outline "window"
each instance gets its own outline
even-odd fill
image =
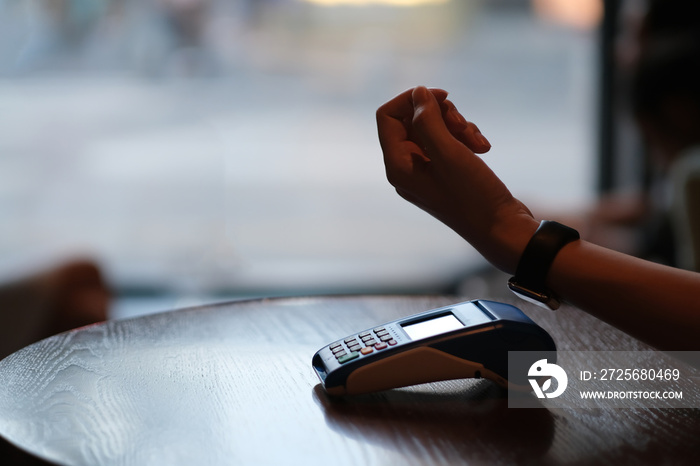
[[[458,275],[482,265],[482,259],[448,228],[399,198],[385,180],[373,113],[382,102],[408,87],[423,84],[449,89],[451,98],[494,144],[486,159],[518,197],[535,204],[561,208],[586,202],[593,194],[596,31],[590,22],[582,26],[558,21],[543,1],[437,1],[408,6],[386,1],[324,3],[298,0],[237,1],[111,1],[95,2],[3,2],[0,8],[0,215],[4,226],[0,235],[1,268],[7,275],[21,264],[81,251],[100,260],[117,289],[155,288],[181,293],[278,294],[339,291],[438,291]]]

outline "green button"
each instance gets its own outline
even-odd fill
[[[338,363],[343,364],[359,357],[360,353],[358,352],[352,352],[350,353],[345,355],[338,358]]]

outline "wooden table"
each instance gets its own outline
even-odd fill
[[[321,297],[246,301],[193,308],[91,326],[61,334],[25,348],[0,362],[0,435],[6,439],[4,451],[18,460],[36,457],[66,465],[168,465],[185,464],[280,465],[515,464],[698,464],[700,453],[700,415],[698,409],[510,409],[501,390],[487,380],[450,381],[343,399],[327,398],[309,362],[318,348],[350,333],[417,312],[465,300],[453,297]],[[560,350],[645,350],[643,344],[570,306],[551,313],[515,300],[513,302],[552,334]]]

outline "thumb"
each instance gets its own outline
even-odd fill
[[[454,144],[458,142],[450,132],[445,123],[440,106],[434,95],[425,87],[420,86],[414,89],[412,93],[414,112],[412,124],[415,134],[423,148],[427,151],[426,155],[431,159],[435,156],[439,156],[449,154],[450,150],[454,148]]]

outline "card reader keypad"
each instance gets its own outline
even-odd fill
[[[341,341],[329,345],[329,348],[340,364],[342,364],[356,359],[362,355],[366,355],[385,349],[389,346],[393,346],[398,343],[385,327],[378,327],[370,331],[366,331],[361,333],[356,336],[349,337]]]

